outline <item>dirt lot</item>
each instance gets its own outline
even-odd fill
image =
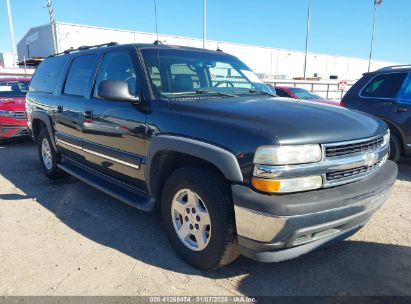
[[[41,174],[35,145],[26,139],[0,145],[0,295],[195,295],[348,295],[411,295],[411,160],[405,158],[400,165],[400,173],[389,201],[377,212],[369,224],[349,240],[315,252],[294,260],[273,264],[261,264],[243,257],[224,269],[212,272],[202,272],[192,268],[177,258],[163,233],[161,222],[157,214],[147,214],[131,208],[73,178],[68,177],[53,183]]]

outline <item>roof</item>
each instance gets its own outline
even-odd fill
[[[407,72],[411,71],[411,65],[395,65],[393,66],[388,66],[377,70],[371,73],[380,72]]]
[[[202,52],[224,54],[222,51],[215,51],[207,49],[175,45],[166,45],[161,43],[157,43],[157,40],[153,44],[143,43],[119,44],[115,42],[111,42],[97,45],[87,46],[82,46],[76,49],[71,48],[61,53],[51,55],[48,57],[53,57],[55,56],[68,54],[73,52],[84,51],[94,49],[99,50],[107,47],[114,48],[133,47],[139,49],[171,49],[193,51],[200,51]]]

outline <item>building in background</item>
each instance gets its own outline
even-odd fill
[[[20,67],[16,67],[16,65],[14,61],[16,58],[11,52],[2,52],[4,53],[0,53],[0,77],[5,76],[3,77],[16,76],[31,76],[34,72],[34,68],[33,68],[29,66],[24,66],[24,64]]]
[[[218,48],[227,53],[237,56],[258,74],[267,80],[280,79],[297,79],[303,77],[304,51],[299,51],[216,41],[208,40],[205,48],[214,50]],[[152,43],[157,39],[155,33],[150,33],[106,28],[68,23],[56,22],[55,36],[57,52],[61,52],[72,47],[76,48],[84,45],[92,45],[114,41],[120,43]],[[368,70],[368,59],[323,54],[310,52],[308,56],[307,65],[307,77],[325,80],[334,79],[351,81],[358,79]],[[53,54],[54,45],[52,32],[50,24],[31,28],[18,43],[17,48],[19,62],[25,58],[44,57]],[[160,34],[157,38],[165,44],[196,47],[203,48],[202,39],[165,35]],[[394,62],[372,60],[371,71],[386,66],[398,64]]]

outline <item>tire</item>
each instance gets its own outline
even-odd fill
[[[43,128],[40,132],[37,143],[38,145],[38,152],[40,160],[41,167],[44,174],[50,179],[54,180],[61,176],[61,172],[58,168],[57,165],[59,158],[59,156],[56,151],[55,151],[50,138],[47,128]]]
[[[395,162],[396,162],[400,159],[401,153],[401,143],[397,135],[391,133],[390,139],[389,158],[391,160]]]
[[[189,264],[202,270],[217,269],[234,261],[239,255],[235,223],[234,210],[228,184],[218,173],[208,167],[182,167],[173,172],[166,182],[162,192],[161,207],[161,213],[166,232],[173,247],[180,257]],[[195,233],[182,240],[176,231],[181,223],[180,229],[185,227],[186,231]],[[200,232],[203,237],[204,244],[196,241]],[[176,211],[175,206],[183,206],[180,213]],[[186,204],[176,204],[175,198]],[[194,228],[188,231],[190,222]],[[197,196],[198,200],[194,200],[194,205],[192,200]],[[180,215],[185,212],[184,217]],[[194,226],[197,222],[199,226]]]

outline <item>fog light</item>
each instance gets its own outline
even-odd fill
[[[265,192],[274,193],[278,193],[295,192],[311,190],[321,188],[323,182],[321,176],[310,176],[306,177],[303,177],[287,179],[265,179],[254,177],[252,179],[252,184],[255,189]]]

